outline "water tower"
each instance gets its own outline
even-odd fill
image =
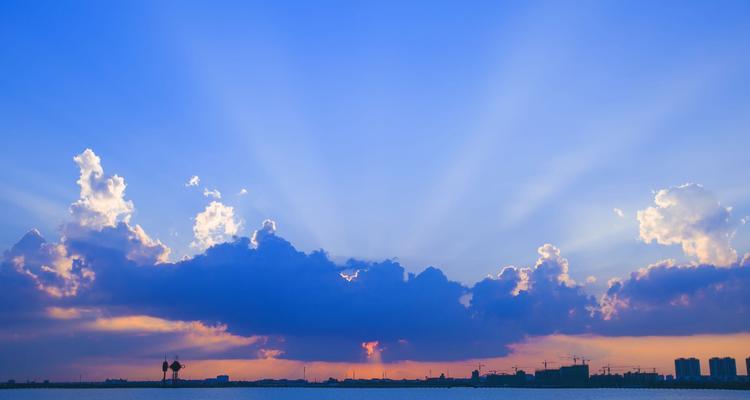
[[[162,365],[163,376],[162,383],[165,384],[166,380],[166,373],[169,368],[169,364],[167,360],[166,353]]]
[[[175,356],[175,360],[169,365],[169,369],[172,370],[172,380],[173,386],[178,380],[178,374],[181,369],[185,367],[185,365],[180,363],[178,357],[179,356]]]

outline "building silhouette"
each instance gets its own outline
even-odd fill
[[[585,364],[579,364],[575,365],[564,366],[560,367],[560,379],[562,384],[568,386],[584,386],[588,384],[589,378],[589,365]]]
[[[517,370],[514,374],[496,373],[491,373],[486,375],[485,379],[485,383],[489,386],[521,386],[526,384],[528,378],[526,373],[522,370]]]
[[[540,370],[536,370],[534,376],[535,376],[534,380],[536,384],[544,386],[560,386],[562,382],[561,379],[560,369],[548,369],[547,368]]]
[[[746,374],[749,378],[750,376],[750,357],[749,357],[745,359],[746,365]]]
[[[661,376],[656,372],[642,372],[639,370],[632,372],[627,372],[623,374],[623,381],[626,386],[640,387],[651,386],[663,380],[663,376]]]
[[[541,386],[553,386],[576,387],[586,386],[589,382],[589,365],[584,363],[565,366],[555,369],[545,368],[540,370],[536,370],[534,376],[534,382]]]
[[[696,358],[690,357],[692,358],[679,358],[675,360],[675,372],[677,380],[686,381],[695,381],[699,380],[701,376],[700,361]]]
[[[736,362],[734,358],[728,357],[721,358],[717,357],[714,357],[709,360],[710,375],[713,380],[729,381],[736,380],[737,376],[736,366]]]

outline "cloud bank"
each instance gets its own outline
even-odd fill
[[[632,273],[626,280],[613,280],[602,300],[602,306],[606,315],[606,323],[601,324],[601,332],[611,335],[680,335],[710,333],[733,333],[750,331],[750,290],[750,265],[735,264],[728,267],[711,265],[678,265],[669,259]]]
[[[571,267],[560,249],[548,243],[538,247],[538,261],[532,266],[506,266],[493,276],[469,286],[449,279],[440,269],[429,267],[418,273],[409,273],[396,260],[370,261],[351,259],[342,263],[333,262],[323,250],[304,254],[280,236],[275,221],[267,220],[248,237],[237,237],[242,224],[232,207],[214,200],[195,216],[193,245],[202,253],[178,262],[168,262],[169,249],[130,221],[135,206],[125,198],[124,178],[105,175],[99,159],[90,149],[75,158],[81,172],[81,196],[71,207],[71,221],[63,225],[58,242],[48,242],[32,230],[4,254],[0,268],[0,365],[9,365],[22,351],[50,345],[66,346],[59,359],[113,355],[107,352],[159,355],[177,349],[190,350],[191,357],[270,358],[329,361],[440,361],[502,356],[525,337],[555,334],[644,335],[690,335],[700,333],[749,332],[750,263],[738,260],[729,242],[732,235],[728,209],[722,207],[699,185],[686,185],[657,192],[656,205],[638,213],[642,238],[665,244],[682,244],[686,252],[704,261],[699,265],[664,262],[644,268],[623,279],[612,279],[604,296],[595,298],[569,276]],[[90,340],[108,345],[90,346]]]

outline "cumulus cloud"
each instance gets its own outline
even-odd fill
[[[258,335],[283,338],[283,343],[273,347],[282,350],[286,358],[307,360],[349,361],[362,359],[361,343],[379,341],[385,360],[422,359],[456,359],[472,355],[482,356],[507,352],[508,336],[495,334],[479,328],[481,324],[459,300],[469,289],[449,280],[437,269],[429,268],[419,274],[406,274],[403,267],[391,261],[376,263],[353,260],[345,265],[336,265],[323,252],[302,253],[276,234],[269,220],[256,234],[257,245],[253,246],[247,237],[211,247],[203,254],[176,264],[167,264],[158,268],[137,267],[130,263],[109,261],[107,267],[96,268],[97,278],[95,285],[86,295],[107,301],[102,306],[116,308],[147,309],[154,317],[184,320],[222,320],[236,333],[243,336]],[[341,270],[359,270],[357,279],[349,281],[340,276]],[[181,298],[179,302],[165,302],[164,298]],[[184,296],[199,291],[207,296]],[[450,346],[465,341],[465,346]],[[127,282],[139,282],[136,288]]]
[[[244,188],[242,188],[238,193],[239,196],[242,196],[247,194],[248,192],[248,190]]]
[[[550,244],[545,244],[537,250],[540,256],[535,265],[534,272],[542,275],[547,279],[544,281],[550,281],[555,280],[559,283],[566,286],[574,286],[575,282],[569,277],[569,267],[568,260],[560,256],[560,249]]]
[[[624,218],[625,216],[623,211],[619,208],[613,208],[613,212],[620,218]]]
[[[688,335],[692,334],[746,332],[750,329],[750,285],[750,267],[735,264],[728,268],[711,265],[679,265],[673,260],[665,260],[634,272],[625,280],[614,279],[610,281],[608,290],[601,300],[606,321],[597,328],[603,333],[613,335]]]
[[[301,252],[278,234],[275,221],[268,219],[249,237],[235,237],[242,227],[232,208],[214,200],[195,218],[193,246],[205,251],[181,262],[169,262],[167,248],[129,220],[133,205],[125,200],[123,190],[117,199],[130,207],[107,207],[87,198],[96,197],[93,183],[110,181],[112,186],[124,185],[122,178],[106,177],[94,152],[81,161],[82,193],[73,222],[63,225],[61,241],[49,244],[34,230],[3,254],[0,273],[0,365],[44,345],[56,350],[55,357],[83,357],[101,354],[90,343],[107,343],[106,348],[119,354],[152,354],[176,348],[191,348],[191,353],[209,357],[263,357],[329,361],[458,360],[506,355],[510,345],[530,335],[567,334],[641,335],[748,332],[750,255],[724,269],[713,265],[679,265],[671,260],[643,268],[626,279],[611,279],[607,293],[598,300],[571,278],[570,263],[556,246],[547,243],[537,248],[538,260],[531,266],[506,266],[497,275],[468,286],[448,279],[442,271],[431,266],[418,273],[408,273],[399,262],[350,260],[338,264],[323,251]],[[696,239],[696,231],[713,238],[715,228],[729,233],[722,223],[708,224],[695,221],[714,221],[706,205],[728,218],[728,210],[711,201],[695,201],[696,194],[685,195],[681,189],[658,197],[654,211],[644,210],[642,228],[657,241],[679,236],[679,243]],[[8,337],[24,338],[25,342],[3,340]]]
[[[205,249],[228,240],[237,234],[241,227],[241,221],[235,218],[233,207],[224,205],[220,202],[212,201],[204,210],[196,215],[193,229],[195,240],[190,244],[194,248]]]
[[[206,188],[204,188],[203,195],[206,197],[210,197],[216,199],[221,199],[221,193],[216,189],[210,190]]]
[[[168,261],[171,250],[159,240],[151,238],[140,225],[131,226],[123,221],[112,227],[106,227],[99,230],[91,230],[76,224],[67,224],[63,226],[63,242],[70,251],[84,253],[92,246],[121,252],[130,260],[142,265],[163,263]]]
[[[62,235],[57,242],[47,242],[37,230],[31,230],[11,248],[4,252],[0,266],[0,323],[16,336],[26,328],[30,334],[36,335],[48,325],[45,319],[57,320],[63,314],[61,306],[79,302],[82,296],[94,283],[97,277],[91,262],[104,266],[114,259],[150,266],[166,261],[170,250],[157,240],[151,239],[139,225],[130,226],[128,222],[133,209],[133,203],[124,199],[125,180],[117,176],[105,176],[100,160],[92,150],[88,149],[74,158],[80,169],[80,198],[71,205],[72,221],[63,224],[61,231]],[[9,331],[0,328],[0,337]],[[81,310],[93,303],[87,302]]]
[[[100,159],[90,148],[73,158],[80,169],[80,177],[77,182],[80,187],[80,199],[71,205],[70,210],[76,220],[80,225],[97,229],[109,226],[114,226],[119,220],[128,222],[133,211],[133,203],[124,199],[126,185],[124,179],[116,175],[105,177]]]
[[[696,257],[702,263],[728,266],[737,260],[737,254],[730,243],[735,231],[730,216],[731,209],[720,204],[711,192],[696,184],[686,184],[681,186],[659,190],[653,199],[656,205],[637,212],[637,216],[640,226],[640,237],[645,243],[655,242],[666,245],[680,244],[685,254]]]
[[[106,242],[107,247],[116,247],[126,253],[129,259],[142,264],[165,262],[170,254],[170,249],[159,241],[149,237],[140,225],[131,226],[129,222],[134,209],[133,202],[125,199],[125,179],[117,175],[109,176],[105,175],[101,163],[101,159],[89,148],[82,153],[73,158],[80,170],[80,178],[77,182],[80,187],[80,198],[69,207],[74,221],[63,225],[61,243],[70,252],[74,252],[76,247],[92,242]]]
[[[539,258],[532,268],[504,267],[496,277],[489,277],[478,283],[472,288],[471,310],[495,321],[506,331],[516,330],[521,334],[547,334],[555,332],[576,333],[585,332],[598,316],[596,300],[584,292],[582,286],[576,284],[569,276],[568,260],[561,256],[559,249],[549,243],[538,248]]]
[[[93,281],[95,274],[85,265],[80,257],[69,253],[68,249],[62,244],[52,243],[47,243],[38,231],[32,230],[25,235],[18,243],[5,253],[4,258],[20,273],[30,278],[38,289],[54,297],[64,297],[76,295],[80,286],[85,285]]]
[[[264,350],[273,349],[273,356],[299,360],[356,361],[381,359],[385,362],[400,360],[452,360],[505,355],[509,345],[529,335],[597,333],[610,335],[673,334],[687,334],[708,330],[735,331],[748,329],[743,309],[750,300],[745,292],[749,268],[738,265],[723,269],[712,266],[676,267],[670,262],[641,269],[627,280],[612,280],[608,294],[599,302],[569,277],[569,263],[555,246],[545,244],[538,249],[539,259],[530,267],[505,267],[496,277],[483,280],[470,288],[448,279],[440,270],[430,267],[418,274],[408,273],[394,261],[373,262],[354,260],[341,264],[333,263],[324,252],[302,253],[277,234],[275,223],[268,220],[254,233],[255,245],[248,237],[212,246],[203,253],[182,262],[140,266],[127,258],[126,253],[97,242],[77,249],[83,264],[94,273],[97,279],[78,288],[76,295],[62,298],[37,290],[46,300],[39,306],[46,316],[57,321],[87,320],[83,330],[102,334],[141,335],[171,334],[171,341],[221,351],[234,358],[232,343],[252,345],[245,338],[261,338],[251,355],[266,357]],[[13,268],[12,257],[0,269],[0,273],[28,278]],[[696,315],[708,313],[715,324],[696,323]],[[91,309],[122,310],[119,315],[109,316]],[[228,346],[211,347],[214,339]]]
[[[200,178],[196,175],[192,175],[185,184],[186,187],[194,187],[198,186],[200,182]]]
[[[251,244],[255,247],[257,247],[261,238],[267,235],[274,235],[276,231],[276,222],[270,219],[267,219],[262,222],[262,225],[260,229],[254,231],[251,238]]]

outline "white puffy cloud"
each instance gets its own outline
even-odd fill
[[[193,187],[198,186],[200,182],[200,178],[198,176],[194,175],[189,178],[189,179],[185,184],[186,187]]]
[[[134,208],[132,202],[124,199],[125,183],[122,177],[105,175],[99,158],[90,148],[73,158],[80,169],[80,197],[69,207],[74,220],[62,225],[60,241],[47,243],[37,230],[31,230],[3,256],[17,272],[29,278],[41,292],[55,298],[75,296],[79,290],[95,281],[96,275],[89,266],[87,257],[98,249],[121,251],[127,258],[139,264],[155,264],[167,261],[170,249],[159,241],[149,237],[140,225],[130,226],[129,221]]]
[[[276,231],[276,222],[270,219],[265,219],[262,224],[261,228],[253,232],[251,239],[251,243],[254,247],[258,248],[260,238],[265,235],[274,235]]]
[[[190,244],[194,248],[205,249],[214,245],[227,241],[241,229],[241,221],[235,219],[234,208],[213,200],[204,210],[196,215],[193,229],[195,240]]]
[[[243,188],[239,191],[238,195],[243,196],[241,195],[246,195],[248,192],[249,191],[245,188]]]
[[[77,182],[80,187],[80,198],[69,207],[75,221],[63,226],[63,236],[61,243],[84,239],[108,248],[115,248],[123,251],[130,260],[143,264],[166,262],[171,250],[158,240],[151,239],[140,225],[131,226],[129,222],[134,208],[133,202],[124,198],[126,185],[124,179],[118,175],[106,176],[101,165],[101,159],[91,149],[87,149],[73,158],[80,168],[80,178]]]
[[[625,217],[624,212],[619,208],[613,208],[613,211],[618,217],[623,218]]]
[[[551,244],[545,244],[538,248],[539,257],[535,265],[535,273],[539,274],[540,273],[551,281],[556,281],[567,286],[571,286],[575,285],[575,281],[572,280],[569,275],[569,264],[567,259],[561,256],[560,249]]]
[[[206,188],[204,188],[203,195],[206,197],[211,197],[215,199],[221,199],[221,194],[217,189],[209,190]]]
[[[490,279],[496,279],[508,283],[510,289],[510,293],[515,296],[522,292],[535,289],[535,286],[561,285],[567,287],[573,287],[577,284],[569,277],[569,265],[568,260],[560,255],[560,249],[551,244],[545,244],[537,249],[539,256],[533,268],[525,267],[506,266],[501,271],[496,278],[489,276]]]
[[[647,243],[654,241],[663,245],[680,244],[685,254],[697,257],[700,262],[724,266],[737,262],[737,253],[731,246],[731,241],[735,231],[730,219],[731,208],[722,206],[712,194],[700,185],[690,183],[680,186],[660,190],[654,195],[655,206],[637,212],[637,216],[640,226],[640,238]]]
[[[86,150],[73,158],[80,168],[80,177],[77,182],[80,187],[80,199],[71,205],[70,210],[75,219],[80,225],[98,229],[108,226],[115,226],[118,221],[128,222],[133,211],[133,202],[124,200],[124,194],[126,186],[124,179],[116,175],[105,177],[100,159],[90,148]]]

